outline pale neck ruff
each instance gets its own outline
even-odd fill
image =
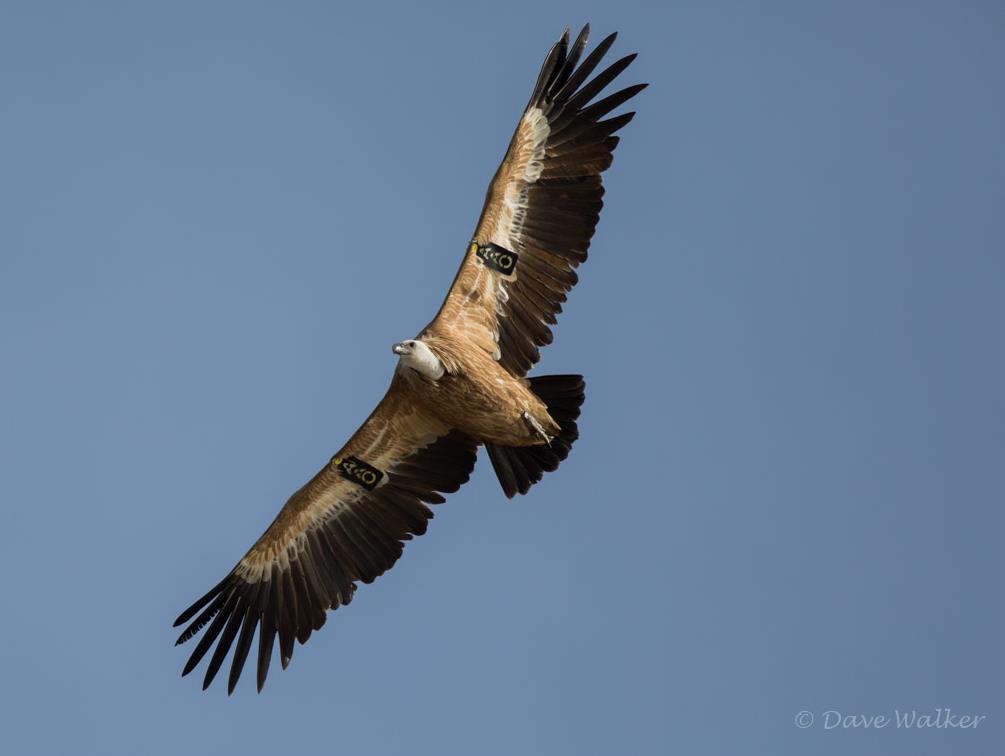
[[[440,360],[426,344],[420,341],[416,341],[411,353],[399,357],[400,364],[413,370],[432,380],[438,380],[444,375],[445,370]]]

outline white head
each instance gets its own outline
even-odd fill
[[[402,366],[412,369],[429,378],[436,380],[442,377],[445,371],[440,359],[434,354],[427,344],[420,340],[407,340],[392,345],[393,353],[399,355],[399,361]]]

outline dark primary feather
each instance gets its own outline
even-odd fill
[[[476,444],[468,437],[456,431],[413,453],[388,471],[387,483],[366,494],[305,535],[305,546],[284,570],[274,562],[261,581],[248,583],[234,571],[179,616],[174,626],[190,621],[177,640],[182,644],[206,628],[182,672],[187,676],[216,643],[202,686],[209,687],[233,646],[234,650],[228,681],[228,694],[235,690],[258,628],[257,685],[259,692],[266,680],[277,634],[284,669],[293,655],[294,639],[303,643],[326,622],[326,611],[351,602],[356,582],[370,582],[391,567],[402,553],[402,541],[424,532],[433,512],[425,505],[443,501],[441,494],[455,491],[468,479],[475,462]]]
[[[549,96],[541,97],[541,103],[550,106],[556,103],[561,104],[567,101],[593,71],[619,35],[615,31],[602,40],[583,62],[581,66],[563,81],[561,77],[556,77],[550,88]],[[589,24],[582,30],[588,37],[589,29]]]
[[[622,57],[598,73],[594,74],[618,35],[608,35],[580,62],[590,29],[586,25],[570,49],[567,34],[552,48],[539,74],[528,108],[539,108],[547,120],[549,129],[540,176],[523,189],[527,210],[511,232],[510,239],[477,238],[479,242],[494,241],[519,253],[519,275],[502,283],[509,296],[497,304],[500,363],[515,375],[524,376],[540,357],[539,348],[553,341],[550,326],[555,324],[567,293],[576,284],[575,268],[585,260],[603,203],[602,173],[610,167],[619,138],[613,135],[633,119],[633,111],[601,120],[648,85],[635,83],[599,100],[595,100],[636,58],[635,53]],[[500,198],[507,188],[501,182],[520,179],[499,172],[489,190],[490,197]],[[514,475],[521,477],[520,469],[514,469]]]

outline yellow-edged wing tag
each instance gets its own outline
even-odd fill
[[[483,245],[473,241],[471,248],[487,267],[505,275],[512,275],[515,271],[519,257],[516,253],[493,243]]]

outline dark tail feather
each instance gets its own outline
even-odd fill
[[[550,415],[560,425],[561,430],[550,446],[545,444],[522,447],[509,447],[486,443],[486,449],[498,478],[507,497],[511,498],[517,493],[526,494],[533,485],[541,480],[544,473],[554,471],[567,456],[578,435],[576,420],[580,414],[580,408],[585,398],[585,382],[581,375],[555,375],[530,378],[530,388],[546,405]]]

